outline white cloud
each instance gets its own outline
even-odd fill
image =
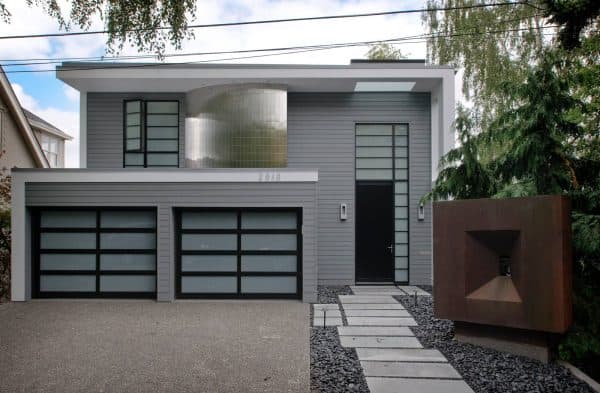
[[[79,91],[67,85],[63,85],[63,91],[65,95],[70,101],[74,102],[78,102],[80,96]]]
[[[25,92],[22,86],[16,83],[11,83],[12,87],[22,106],[34,113],[73,137],[73,140],[65,142],[65,167],[79,167],[79,113],[74,111],[66,111],[51,107],[41,105],[35,98]]]

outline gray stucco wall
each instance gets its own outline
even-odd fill
[[[354,284],[355,270],[354,266],[355,238],[354,223],[355,167],[355,123],[409,123],[409,246],[410,284],[431,284],[431,210],[428,204],[424,221],[417,221],[418,200],[431,188],[431,134],[430,93],[288,93],[288,167],[319,169],[318,196],[318,256],[319,282],[325,284]],[[151,99],[180,99],[180,167],[184,160],[184,109],[183,94],[136,94],[88,93],[88,168],[122,168],[122,120],[123,100],[136,98]],[[339,221],[339,203],[347,203],[349,208],[348,221]]]
[[[308,302],[316,301],[317,272],[316,265],[317,244],[316,237],[316,183],[289,183],[137,183],[133,184],[119,183],[34,183],[26,185],[26,206],[153,206],[157,208],[158,235],[157,240],[157,300],[168,301],[174,298],[175,271],[174,230],[173,207],[302,207],[303,215],[303,247],[302,251],[303,301]]]
[[[288,164],[290,168],[315,168],[319,169],[318,202],[318,270],[319,284],[353,284],[355,275],[354,255],[355,249],[354,210],[355,184],[355,123],[409,123],[409,237],[410,284],[431,284],[431,216],[430,205],[426,209],[425,221],[417,221],[419,199],[431,188],[431,150],[430,95],[426,93],[358,93],[301,94],[288,94]],[[348,221],[339,221],[339,203],[347,203],[349,210]]]

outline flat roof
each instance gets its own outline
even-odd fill
[[[454,77],[454,68],[450,66],[434,66],[426,65],[421,61],[382,62],[374,61],[366,62],[356,62],[346,65],[280,64],[232,64],[210,63],[140,63],[118,62],[66,62],[56,68],[57,77],[77,90],[87,92],[187,92],[198,88],[222,85],[259,83],[286,85],[289,92],[353,92],[357,82],[415,82],[412,92],[429,92],[441,83],[442,78]]]

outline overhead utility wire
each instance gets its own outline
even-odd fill
[[[425,42],[429,39],[434,38],[445,38],[469,35],[476,35],[493,34],[518,31],[527,31],[531,28],[520,28],[516,29],[497,30],[484,32],[472,32],[429,35],[419,35],[400,37],[390,39],[341,43],[321,44],[288,47],[268,48],[253,49],[226,51],[202,52],[184,53],[168,54],[164,57],[178,57],[197,56],[261,52],[272,52],[292,50],[315,49],[332,49],[349,47],[370,45],[383,42],[400,44]],[[120,66],[120,68],[149,67],[153,66],[186,64],[192,64],[200,61],[192,61],[188,62],[169,62],[125,65]],[[35,65],[61,63],[61,59],[56,59],[56,61],[40,62],[8,63],[2,65],[2,67]],[[114,59],[129,60],[142,59],[156,56],[150,55],[137,55],[139,56],[115,57]],[[55,69],[46,69],[42,70],[16,70],[12,71],[6,70],[5,73],[47,72],[51,72]],[[98,66],[82,68],[87,70],[92,69],[115,68]],[[543,29],[557,27],[552,25],[548,26],[535,27],[534,29]],[[102,59],[98,57],[88,58],[89,59]],[[76,69],[67,69],[63,71],[78,70]]]
[[[525,5],[541,10],[542,9],[526,1],[514,1],[510,2],[505,2],[447,7],[431,8],[411,9],[390,11],[367,13],[307,17],[276,19],[248,21],[189,25],[185,29],[208,28],[237,26],[280,23],[322,20],[352,18],[393,15],[441,11],[441,12],[454,10],[483,8],[500,6]],[[0,40],[59,37],[105,34],[110,32],[107,30],[69,32],[23,35],[0,36]],[[130,29],[125,32],[144,31],[149,31],[153,29]],[[172,29],[167,26],[162,26],[157,29],[164,30]]]
[[[3,67],[11,66],[49,64],[60,63],[66,61],[78,61],[87,60],[98,61],[121,60],[126,60],[150,58],[157,58],[157,54],[139,54],[141,55],[107,56],[69,57],[58,57],[7,59],[0,59],[0,62],[10,62],[1,64]],[[163,57],[180,57],[211,54],[236,53],[240,53],[244,51],[221,51],[217,52],[199,52],[177,53],[164,54]],[[396,40],[400,40],[418,38],[433,38],[449,36],[449,35],[418,34],[418,35],[400,37],[396,39],[367,41],[367,43],[392,42]],[[497,24],[501,24],[524,20],[536,17],[542,16],[542,14],[533,14],[527,16],[497,21]],[[518,31],[514,29],[505,30],[491,31],[491,33],[500,32],[505,32]],[[462,29],[454,33],[447,33],[455,36],[466,29]],[[247,52],[268,50],[272,49],[258,49],[256,50],[244,50]],[[272,48],[274,51],[279,49],[286,50],[291,48]],[[537,29],[539,26],[534,27],[524,28],[525,31],[532,28]],[[481,32],[475,32],[471,31],[467,34],[478,34]]]
[[[67,68],[60,71],[64,72],[86,70],[119,69],[141,68],[160,67],[178,65],[185,65],[201,63],[253,58],[275,56],[285,54],[289,54],[320,50],[324,50],[369,45],[375,43],[385,42],[400,43],[417,43],[426,42],[428,38],[424,37],[425,38],[408,40],[401,38],[383,40],[359,42],[305,46],[282,48],[272,48],[249,50],[214,52],[212,53],[208,52],[196,54],[176,54],[179,56],[188,56],[212,54],[226,54],[275,51],[290,50],[298,50],[296,51],[281,53],[270,53],[259,55],[203,60],[197,60],[185,62],[173,62],[134,64],[120,63],[117,67],[109,65],[103,66],[102,65],[89,67],[75,68]],[[7,74],[12,73],[31,73],[52,72],[56,69],[45,69],[41,70],[9,70],[3,71]],[[464,33],[451,36],[481,34],[479,35],[505,32],[517,30],[529,30],[527,29],[514,29],[483,33]],[[538,29],[553,28],[558,26],[543,26]],[[543,34],[546,35],[554,35],[552,34]]]

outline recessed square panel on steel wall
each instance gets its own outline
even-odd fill
[[[471,323],[556,333],[564,333],[572,322],[572,302],[570,200],[560,196],[540,196],[524,198],[461,200],[433,203],[434,283],[435,317]]]

